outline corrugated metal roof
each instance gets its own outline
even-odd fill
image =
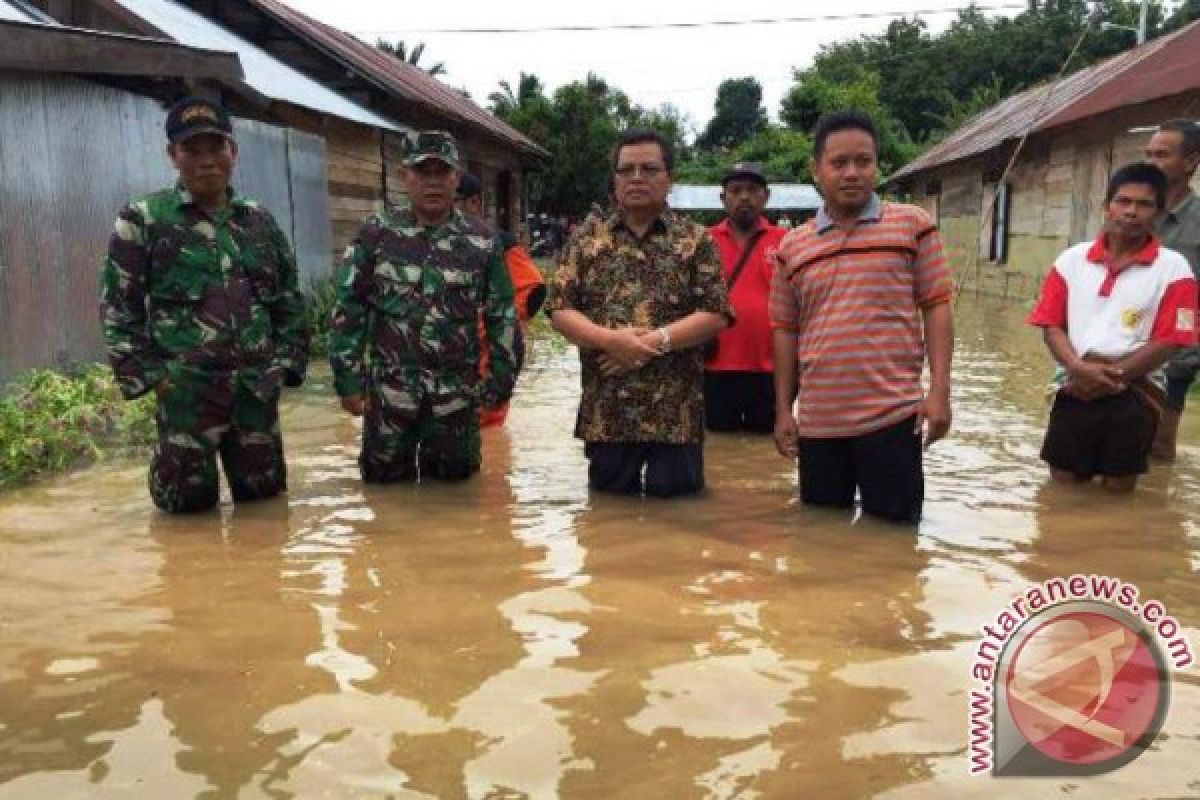
[[[720,194],[722,189],[721,185],[706,185],[674,184],[668,196],[668,203],[671,208],[684,211],[723,210]],[[770,184],[770,195],[766,208],[770,210],[815,210],[821,206],[822,200],[814,186],[806,184]]]
[[[201,15],[171,0],[115,0],[121,5],[170,37],[183,44],[195,47],[236,52],[244,69],[246,85],[264,96],[375,127],[400,131],[406,128],[356,104],[280,61],[254,44],[225,29]]]
[[[49,25],[57,25],[58,23],[35,7],[30,6],[17,0],[0,0],[0,20],[37,23]]]
[[[1069,75],[1056,83],[1038,86],[1012,96],[971,119],[953,134],[889,177],[888,184],[928,169],[981,154],[1030,132],[1039,132],[1124,107],[1200,88],[1200,22],[1194,22],[1187,27]]]
[[[402,62],[353,36],[312,18],[276,0],[242,0],[267,15],[297,35],[322,49],[336,59],[361,72],[371,80],[387,90],[434,113],[480,129],[521,150],[542,157],[547,157],[549,153],[524,135],[455,90],[415,66]]]

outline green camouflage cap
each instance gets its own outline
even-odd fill
[[[438,159],[457,169],[460,169],[459,153],[456,141],[450,132],[434,130],[410,133],[405,139],[405,152],[403,162],[406,166],[413,166],[429,159]]]

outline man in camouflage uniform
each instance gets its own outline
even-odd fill
[[[670,146],[662,136],[652,131],[629,131],[619,140],[613,158],[616,212],[607,217],[590,215],[568,241],[563,261],[552,280],[546,308],[555,328],[581,349],[582,393],[575,434],[586,442],[590,487],[603,491],[664,497],[699,492],[704,488],[702,443],[704,430],[703,357],[700,346],[735,319],[723,278],[719,254],[706,229],[669,210],[666,203],[673,163]]]
[[[167,114],[168,152],[179,174],[178,186],[142,197],[120,211],[100,277],[101,311],[109,358],[122,393],[129,399],[156,392],[158,437],[149,475],[150,494],[157,507],[173,513],[214,508],[219,498],[216,458],[219,453],[235,503],[270,497],[287,488],[277,405],[282,385],[300,386],[306,369],[308,334],[293,252],[269,211],[234,192],[229,183],[238,152],[229,118],[222,108],[200,98],[185,98]]]
[[[479,407],[495,408],[510,399],[522,358],[512,288],[499,243],[485,223],[467,218],[453,206],[461,169],[456,143],[448,132],[428,131],[408,137],[402,175],[410,207],[389,208],[367,220],[348,249],[335,278],[338,296],[332,319],[329,347],[336,388],[346,412],[365,416],[360,468],[365,482],[388,483],[430,477],[442,480],[464,480],[480,467]],[[490,364],[489,378],[480,380],[481,345],[476,324],[482,312]]]

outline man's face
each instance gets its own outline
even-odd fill
[[[460,197],[457,202],[459,210],[466,214],[474,216],[482,216],[483,212],[482,196],[478,195],[473,195],[468,197]]]
[[[861,208],[869,202],[877,179],[877,161],[875,141],[867,132],[855,129],[835,131],[827,137],[821,157],[813,164],[813,174],[826,202],[841,208]]]
[[[1200,153],[1185,157],[1183,150],[1183,134],[1177,131],[1157,131],[1151,138],[1144,151],[1146,161],[1160,168],[1166,175],[1170,184],[1177,185],[1188,181],[1200,162]]]
[[[210,133],[194,135],[184,141],[168,145],[168,153],[185,188],[193,195],[199,197],[215,197],[225,192],[229,188],[238,150],[236,143],[221,135]]]
[[[438,159],[430,158],[402,169],[402,181],[414,211],[421,216],[432,219],[440,219],[448,215],[452,210],[459,179],[459,173],[454,167]]]
[[[1152,223],[1159,210],[1156,195],[1153,187],[1147,184],[1130,183],[1118,188],[1112,199],[1105,205],[1105,233],[1124,239],[1139,239],[1152,233]]]
[[[726,183],[720,196],[727,214],[737,227],[743,230],[751,229],[760,217],[769,197],[768,189],[757,181],[746,179],[733,179]]]
[[[664,208],[672,180],[667,171],[661,148],[654,141],[624,146],[620,149],[615,170],[615,186],[617,201],[622,208],[632,210],[658,210]]]

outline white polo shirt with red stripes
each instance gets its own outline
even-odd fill
[[[1162,247],[1156,237],[1151,237],[1130,264],[1120,269],[1114,268],[1105,237],[1101,235],[1096,241],[1075,245],[1062,253],[1045,279],[1039,299],[1028,319],[1035,326],[1064,328],[1076,353],[1081,357],[1091,354],[1111,359],[1122,359],[1152,341],[1187,347],[1197,344],[1197,281],[1185,258],[1177,252]]]

